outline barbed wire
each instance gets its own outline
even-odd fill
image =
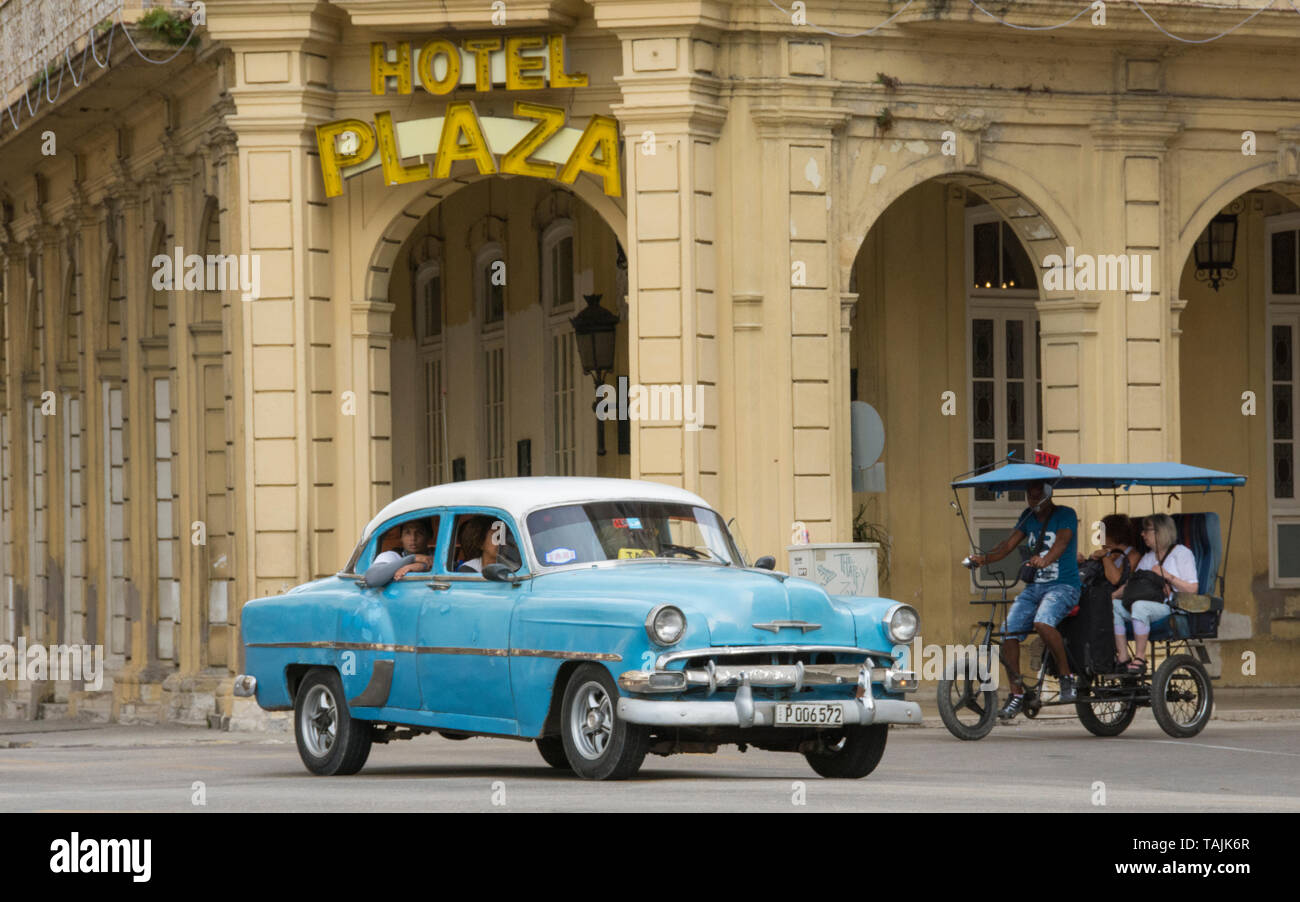
[[[83,36],[87,40],[82,52],[81,72],[74,75],[70,44],[64,48],[64,62],[59,65],[58,86],[52,97],[50,91],[53,75],[47,64],[41,84],[37,86],[35,105],[31,99],[32,87],[29,83],[23,89],[23,96],[6,106],[6,112],[16,132],[20,127],[21,106],[26,104],[29,120],[33,118],[44,100],[53,105],[61,95],[65,74],[72,76],[73,87],[79,87],[84,77],[87,64],[87,53],[91,56],[99,69],[107,68],[111,60],[113,37],[118,28],[122,30],[136,55],[145,62],[156,65],[163,65],[172,61],[188,48],[198,29],[192,25],[184,43],[172,54],[164,59],[153,59],[147,56],[136,43],[122,17],[122,8],[117,9],[117,22],[110,22],[105,58],[100,60],[96,44],[98,24],[88,29]],[[15,116],[16,109],[20,116]]]
[[[1222,32],[1211,37],[1198,39],[1185,38],[1169,31],[1154,18],[1138,0],[1130,1],[1154,27],[1169,38],[1183,43],[1200,44],[1212,42],[1236,31],[1264,12],[1273,8],[1278,0],[1269,0],[1268,4],[1249,14],[1246,18]],[[1029,31],[1051,31],[1066,27],[1073,23],[1093,9],[1093,3],[1089,3],[1071,17],[1057,24],[1037,26],[1011,22],[986,9],[976,0],[968,0],[971,6],[985,16],[1002,25],[1016,30]],[[841,37],[858,37],[872,35],[892,22],[912,5],[915,0],[909,0],[904,6],[876,25],[863,31],[850,33],[837,32],[817,25],[809,20],[804,27],[832,36]],[[793,17],[793,5],[789,11],[773,0],[768,0],[769,4],[787,16]],[[1300,8],[1294,0],[1287,0],[1292,9],[1300,15]],[[1223,6],[1204,6],[1200,9],[1224,10]]]

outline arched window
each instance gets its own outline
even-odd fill
[[[572,326],[569,321],[578,291],[576,286],[574,228],[572,219],[560,218],[552,222],[543,232],[541,242],[541,274],[542,302],[547,324],[547,360],[546,434],[548,441],[546,474],[554,475],[575,475],[577,471],[576,391],[581,375]]]
[[[153,287],[154,261],[158,256],[173,256],[168,251],[166,228],[160,222],[155,228],[148,272],[150,297],[150,303],[147,324],[149,337],[164,337],[168,336],[169,316],[169,291]],[[183,284],[183,269],[172,273],[172,289],[179,289]]]
[[[507,271],[504,251],[500,244],[494,242],[486,245],[480,249],[476,257],[475,278],[476,299],[483,325],[487,327],[502,323],[504,318]]]
[[[575,279],[573,222],[568,219],[560,219],[552,223],[544,232],[542,237],[541,270],[541,284],[544,309],[548,312],[571,308],[577,293]]]
[[[442,313],[443,305],[442,292],[441,261],[434,259],[424,263],[415,271],[413,294],[414,318],[414,331],[421,346],[425,346],[442,336]]]
[[[416,267],[413,278],[413,311],[419,358],[424,382],[425,439],[424,446],[427,450],[425,482],[428,486],[446,482],[445,390],[443,376],[443,329],[442,266],[440,258],[432,258]]]
[[[1043,447],[1038,319],[1035,304],[1039,296],[1035,267],[1012,228],[991,205],[981,204],[966,210],[967,359],[971,402],[968,406],[971,467],[983,467],[1013,452],[1016,460],[1032,460],[1034,449]],[[1010,491],[996,499],[992,492],[975,490],[976,528],[1004,535],[1025,502],[1024,491]]]

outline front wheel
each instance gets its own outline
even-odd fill
[[[952,735],[960,739],[972,741],[984,738],[994,727],[997,717],[997,691],[981,691],[982,681],[976,676],[966,676],[951,680],[940,680],[938,684],[937,699],[939,713],[942,721]]]
[[[546,763],[557,770],[568,771],[573,770],[564,751],[563,737],[556,735],[540,736],[536,741],[536,745],[541,756]]]
[[[563,750],[568,762],[576,775],[585,779],[606,780],[625,779],[634,776],[641,766],[649,749],[649,732],[642,726],[625,722],[617,717],[618,690],[607,669],[597,664],[586,664],[574,671],[565,689],[561,712]]]
[[[1170,737],[1187,738],[1198,734],[1207,724],[1212,712],[1212,691],[1210,678],[1202,664],[1190,655],[1176,655],[1165,660],[1156,671],[1151,684],[1151,705],[1156,721]]]
[[[1133,722],[1137,709],[1130,686],[1117,679],[1109,679],[1103,682],[1099,680],[1080,685],[1080,694],[1086,693],[1096,699],[1092,701],[1077,701],[1075,705],[1076,713],[1083,726],[1094,735],[1102,737],[1119,736]]]
[[[368,722],[354,720],[349,713],[339,675],[335,670],[322,668],[309,672],[300,685],[295,702],[294,722],[296,742],[302,761],[311,773],[326,776],[355,774],[363,767],[371,750],[372,740],[371,726]]]
[[[879,763],[885,750],[888,734],[888,724],[872,724],[863,726],[850,726],[845,728],[841,737],[836,741],[819,743],[820,748],[804,753],[805,758],[816,773],[825,778],[859,779],[870,774]]]

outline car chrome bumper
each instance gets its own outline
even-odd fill
[[[233,684],[233,695],[236,697],[255,697],[257,682],[256,678],[250,675],[241,674],[236,677]]]
[[[620,698],[617,707],[618,717],[630,723],[653,726],[678,727],[728,726],[746,728],[775,726],[775,707],[782,702],[744,700],[738,697],[735,701],[684,701]],[[922,723],[921,707],[916,702],[882,699],[848,699],[841,702],[845,725],[862,725],[888,723]]]
[[[766,688],[791,688],[798,692],[807,687],[833,685],[864,685],[868,682],[882,684],[887,692],[911,692],[919,688],[915,672],[879,667],[866,668],[860,664],[718,665],[711,661],[705,668],[694,668],[681,671],[627,671],[619,676],[619,687],[629,692],[643,694],[663,692],[679,692],[692,687],[708,688],[710,696],[715,690],[735,688],[746,682],[750,685]],[[869,669],[869,680],[863,673]]]

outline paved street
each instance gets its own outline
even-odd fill
[[[483,739],[454,742],[436,736],[376,746],[363,772],[348,778],[314,778],[303,769],[290,734],[241,734],[189,728],[58,723],[0,723],[0,811],[770,811],[1026,811],[1032,809],[1068,811],[1300,811],[1300,719],[1281,711],[1254,720],[1216,719],[1194,740],[1169,740],[1145,710],[1120,739],[1095,739],[1073,719],[1027,721],[997,729],[984,741],[967,743],[953,739],[927,711],[928,726],[894,728],[882,765],[864,781],[841,782],[819,779],[799,756],[725,748],[716,756],[650,757],[636,781],[600,784],[578,781],[545,767],[532,743]],[[206,806],[192,805],[195,780],[204,783]],[[1093,805],[1096,781],[1105,783],[1105,809]],[[806,807],[793,801],[802,787]]]

